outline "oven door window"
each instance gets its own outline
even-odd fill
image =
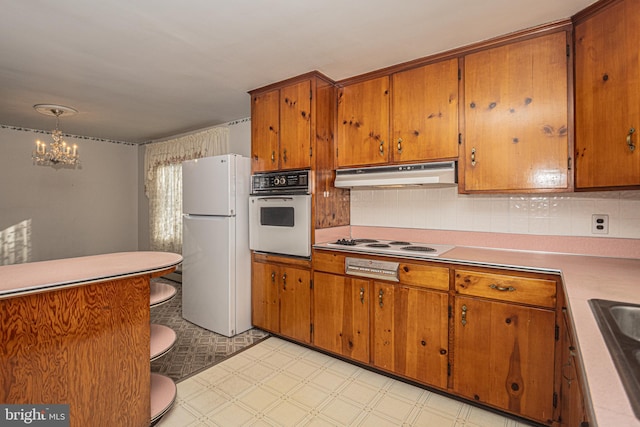
[[[295,212],[293,207],[262,207],[260,210],[260,224],[264,226],[289,227],[295,227],[294,215]]]

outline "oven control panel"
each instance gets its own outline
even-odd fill
[[[251,181],[252,186],[251,190],[252,194],[280,194],[287,193],[310,194],[310,189],[309,170],[300,170],[296,171],[287,171],[252,174]]]
[[[345,257],[345,273],[349,275],[399,282],[399,278],[398,273],[399,263],[387,261],[373,260],[362,258]]]

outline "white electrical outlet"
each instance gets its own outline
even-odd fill
[[[609,228],[609,219],[608,215],[604,214],[592,214],[592,234],[608,234]]]

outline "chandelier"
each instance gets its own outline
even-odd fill
[[[42,114],[56,117],[56,124],[55,129],[51,133],[53,141],[48,144],[37,139],[35,150],[33,151],[32,158],[35,164],[49,166],[63,166],[73,168],[79,164],[79,156],[76,143],[72,147],[64,141],[62,131],[59,130],[59,118],[63,115],[72,115],[77,113],[76,109],[59,105],[45,104],[36,104],[33,108],[38,112]]]

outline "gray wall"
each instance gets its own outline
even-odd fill
[[[12,129],[0,128],[0,264],[7,264],[12,251],[27,254],[20,261],[38,261],[113,252],[138,250],[138,146],[74,138],[65,138],[68,143],[77,143],[82,163],[79,169],[55,169],[51,167],[33,165],[31,157],[36,139],[51,142],[51,135]]]

